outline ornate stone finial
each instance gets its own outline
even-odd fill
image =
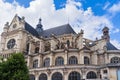
[[[80,33],[83,34],[84,34],[84,30],[81,29]]]
[[[39,35],[43,30],[43,27],[42,29],[43,25],[41,23],[42,19],[40,18],[38,23],[36,27],[36,31],[38,32]]]
[[[5,27],[9,26],[9,22],[6,22],[5,26],[7,26]]]
[[[42,20],[42,19],[40,17],[39,22],[40,25]]]
[[[106,39],[104,40],[108,41],[110,40],[109,32],[109,28],[105,26],[102,31],[103,33],[102,39]]]
[[[23,23],[25,23],[25,18],[26,17],[22,16],[21,21]]]
[[[25,18],[26,17],[22,16],[22,20],[25,20]]]

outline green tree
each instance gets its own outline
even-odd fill
[[[22,53],[15,53],[11,55],[12,56],[8,58],[7,61],[4,61],[0,63],[0,80],[29,80],[29,74],[27,66],[26,67],[25,59]]]

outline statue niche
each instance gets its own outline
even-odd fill
[[[46,42],[45,45],[45,52],[48,51],[52,50],[50,49],[51,47],[50,42]]]

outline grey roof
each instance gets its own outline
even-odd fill
[[[106,44],[107,50],[118,50],[112,43],[108,42]]]
[[[34,36],[39,37],[38,33],[31,25],[26,22],[25,23],[25,30],[32,34]],[[21,19],[18,15],[18,19],[21,20]]]
[[[38,32],[37,33],[36,29],[34,29],[31,25],[26,22],[25,23],[25,30],[32,34],[32,35],[37,37],[41,36],[47,38],[51,36],[51,34],[53,34],[57,36],[59,35],[68,34],[76,34],[76,33],[69,24],[67,24],[56,27],[45,30],[43,30],[39,35]],[[18,15],[18,19],[21,20],[21,19]]]
[[[59,35],[68,34],[76,34],[76,33],[69,24],[64,24],[66,25],[63,25],[56,27],[45,30],[42,30],[44,31],[40,33],[40,36],[46,37],[47,38],[51,36],[51,34],[53,34],[57,36]]]
[[[34,36],[39,37],[38,32],[30,25],[26,22],[25,23],[25,30],[26,30]]]

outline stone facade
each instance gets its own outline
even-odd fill
[[[18,15],[15,15],[15,16],[10,24],[7,22],[4,27],[4,30],[1,35],[1,41],[0,45],[1,45],[0,51],[0,55],[5,59],[6,59],[13,53],[21,52],[25,55],[26,63],[29,69],[30,79],[31,80],[118,80],[120,63],[120,50],[119,50],[110,43],[109,30],[106,26],[102,31],[103,31],[103,35],[101,39],[96,39],[95,41],[87,39],[83,37],[84,33],[83,29],[78,34],[74,32],[70,25],[68,24],[64,25],[54,28],[46,30],[42,29],[41,19],[40,19],[36,29],[32,28],[25,20],[23,16],[21,19]]]

